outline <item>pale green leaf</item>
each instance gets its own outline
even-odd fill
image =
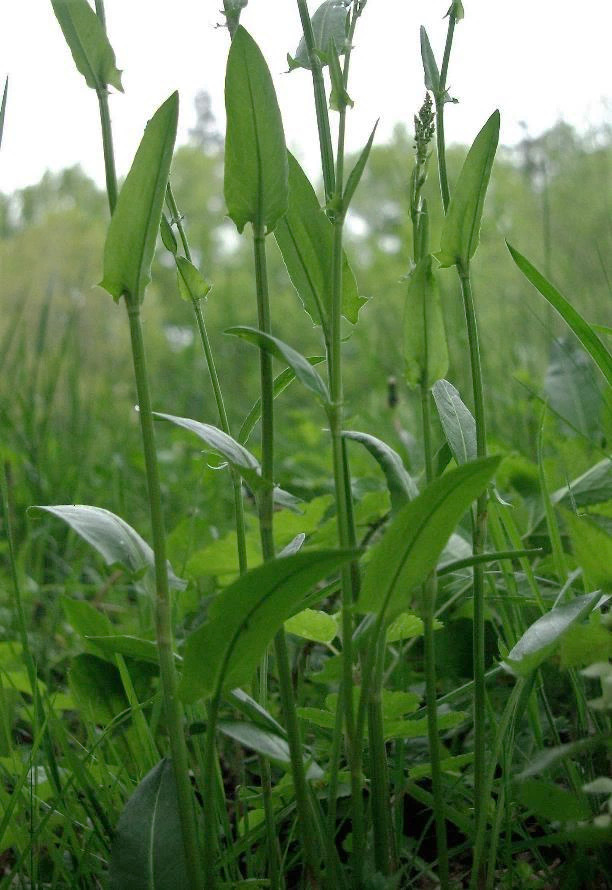
[[[392,509],[394,513],[408,502],[418,496],[418,490],[414,481],[406,469],[399,454],[381,440],[368,434],[357,431],[342,431],[343,437],[356,441],[363,445],[377,462],[384,473],[391,500]]]
[[[327,64],[327,50],[330,40],[333,40],[341,55],[345,52],[347,21],[347,3],[343,0],[325,0],[317,9],[312,17],[312,27],[314,39],[314,48],[323,65]],[[310,65],[306,43],[303,37],[300,41],[294,57],[287,55],[290,70],[301,67],[310,70]]]
[[[73,57],[77,69],[84,77],[88,86],[99,91],[104,91],[109,83],[122,93],[121,73],[116,67],[114,53],[100,19],[86,0],[51,0],[53,9]]]
[[[463,402],[457,389],[446,380],[440,379],[433,385],[432,392],[442,427],[454,458],[458,465],[474,459],[477,453],[476,442],[476,423],[470,411]]]
[[[531,810],[540,818],[553,822],[576,821],[588,819],[591,815],[591,810],[587,803],[571,791],[566,790],[555,784],[537,779],[529,779],[519,785],[518,792],[518,800],[526,807]]]
[[[338,635],[338,627],[335,619],[326,613],[309,609],[305,609],[289,619],[285,623],[285,628],[287,632],[311,641],[322,643],[330,643]]]
[[[206,281],[197,267],[183,256],[178,255],[175,258],[177,269],[177,276],[179,291],[181,298],[188,302],[197,302],[205,298],[211,289],[211,285]]]

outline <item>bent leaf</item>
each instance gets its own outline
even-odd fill
[[[236,326],[227,329],[225,333],[237,336],[249,342],[258,346],[289,366],[294,372],[296,378],[304,385],[314,393],[324,406],[329,405],[330,397],[326,385],[311,363],[302,355],[287,344],[269,334],[247,326]]]
[[[77,69],[84,77],[88,86],[93,89],[103,91],[109,83],[122,93],[121,72],[116,68],[115,55],[104,28],[99,18],[86,0],[51,0],[54,12],[72,54]]]
[[[272,79],[263,55],[254,40],[242,26],[238,26],[233,37],[228,59],[225,86],[225,99],[227,118],[225,158],[224,192],[229,215],[241,233],[247,222],[266,227],[270,232],[287,210],[288,196],[287,155],[282,120]]]
[[[576,598],[568,603],[553,609],[541,617],[531,625],[512,649],[502,663],[509,671],[519,677],[526,677],[555,652],[564,634],[574,625],[584,620],[597,605],[603,596],[599,590]]]
[[[345,50],[347,21],[347,3],[343,0],[325,0],[317,9],[312,17],[312,27],[314,39],[314,48],[323,65],[328,63],[326,52],[331,40],[335,43],[339,54],[343,54]],[[311,67],[305,40],[302,36],[294,56],[286,55],[290,71],[300,67],[310,70]]]
[[[520,253],[506,241],[509,251],[515,263],[528,280],[553,307],[568,325],[597,365],[609,384],[612,385],[612,355],[592,327],[556,288]]]
[[[409,386],[414,387],[424,385],[429,388],[448,372],[448,353],[445,329],[438,285],[432,265],[432,255],[427,255],[418,262],[409,279],[404,316],[404,351],[405,377]]]
[[[154,557],[153,550],[133,528],[117,515],[105,509],[86,505],[59,505],[29,507],[29,511],[45,511],[59,518],[68,524],[77,534],[98,551],[108,565],[122,564],[130,573],[138,574],[145,570],[152,580],[154,573]],[[176,589],[184,589],[186,584],[175,575],[168,565],[170,585]]]
[[[453,456],[458,465],[465,463],[476,458],[477,451],[476,444],[476,424],[474,418],[469,410],[463,402],[457,389],[446,380],[440,379],[433,385],[432,392],[442,427]]]
[[[448,213],[445,219],[441,239],[441,248],[436,257],[444,268],[458,263],[465,268],[473,256],[478,246],[481,221],[485,197],[499,138],[500,116],[497,109],[481,129],[468,153],[451,198]]]
[[[372,549],[372,556],[365,570],[362,589],[357,604],[359,611],[382,613],[387,621],[410,606],[410,592],[422,582],[433,569],[448,539],[462,516],[487,485],[500,462],[500,458],[494,457],[468,463],[433,481],[419,496],[400,511],[390,525],[382,538]]]
[[[188,703],[212,695],[216,689],[237,687],[249,682],[272,637],[283,624],[300,606],[305,596],[313,586],[355,555],[352,551],[328,551],[302,553],[270,561],[248,572],[216,596],[209,610],[209,620],[187,638],[184,654],[184,669],[179,691],[182,699]]]
[[[151,267],[162,211],[176,134],[178,115],[178,93],[174,92],[161,106],[148,123],[131,168],[119,195],[117,205],[109,225],[104,250],[104,275],[100,286],[107,290],[117,302],[124,293],[131,302],[142,302],[146,287],[151,279]]]
[[[331,311],[331,294],[333,239],[333,226],[320,205],[314,189],[303,170],[292,154],[288,152],[289,178],[289,201],[287,213],[277,224],[274,234],[290,278],[306,311],[316,325],[321,325],[327,332]],[[345,253],[343,252],[342,289],[342,314],[354,325],[357,321],[360,308],[367,300],[359,295],[356,280]]]
[[[163,759],[146,775],[128,801],[120,817],[113,843],[110,862],[110,890],[124,890],[128,887],[132,890],[189,890],[190,884],[186,868],[175,779],[172,764],[169,759]]]
[[[391,500],[392,511],[396,512],[408,502],[418,496],[418,490],[414,481],[406,469],[399,454],[381,440],[368,434],[357,431],[343,431],[342,436],[356,441],[362,444],[377,461],[385,476]]]

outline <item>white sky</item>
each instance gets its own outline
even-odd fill
[[[524,120],[534,136],[561,118],[583,129],[610,119],[612,2],[603,0],[464,0],[466,18],[457,26],[449,77],[451,94],[460,98],[460,105],[446,107],[447,141],[469,142],[494,108],[499,106],[502,116],[501,141],[509,145],[522,137],[519,121]],[[57,170],[79,162],[99,183],[103,182],[97,99],[77,72],[48,0],[0,0],[0,77],[10,74],[9,95],[0,162],[0,191],[6,192],[36,182],[46,169]],[[109,33],[123,77],[125,94],[110,98],[119,174],[126,174],[148,118],[174,88],[180,90],[181,108],[178,143],[184,142],[194,121],[193,97],[200,88],[210,92],[219,126],[223,127],[223,81],[229,34],[218,28],[220,0],[105,0]],[[360,149],[377,117],[381,119],[376,141],[385,141],[398,121],[410,122],[424,95],[419,46],[419,24],[425,24],[439,62],[446,32],[444,15],[451,0],[369,0],[356,36],[349,92],[357,104],[349,117],[348,147]],[[302,70],[286,75],[286,52],[294,53],[301,33],[296,0],[251,0],[241,19],[262,48],[274,77],[283,114],[288,145],[302,157],[312,173],[319,169],[310,73]],[[310,0],[311,14],[319,2]]]

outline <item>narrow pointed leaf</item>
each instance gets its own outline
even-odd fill
[[[289,202],[287,214],[277,223],[274,233],[290,278],[306,311],[315,324],[322,325],[324,330],[328,330],[331,307],[331,293],[333,238],[333,226],[320,205],[313,187],[296,159],[288,152],[289,176]],[[359,296],[356,280],[345,253],[343,253],[342,296],[342,314],[353,324],[357,323],[359,310],[366,300]]]
[[[123,634],[116,634],[110,635],[106,634],[101,636],[89,635],[85,638],[93,644],[106,655],[122,655],[136,660],[159,665],[159,657],[157,645],[154,641]],[[180,664],[181,657],[175,653],[175,661]]]
[[[377,120],[369,138],[358,159],[347,180],[343,197],[343,209],[346,211],[349,207],[355,192],[358,186],[367,163],[379,121]]]
[[[288,196],[287,154],[281,116],[272,79],[267,64],[256,43],[243,27],[239,25],[234,35],[228,59],[225,86],[225,100],[227,117],[224,190],[229,215],[241,233],[247,222],[265,226],[270,232],[287,210]]]
[[[448,350],[438,284],[432,265],[432,257],[428,255],[420,260],[410,276],[406,298],[404,318],[404,350],[405,378],[410,387],[425,385],[429,388],[448,372]]]
[[[163,212],[160,223],[160,235],[163,243],[167,250],[173,254],[176,258],[178,246],[176,237],[169,221]]]
[[[440,379],[433,385],[432,392],[442,427],[453,456],[458,465],[468,462],[476,458],[476,425],[473,416],[461,399],[460,394],[454,386],[446,380]]]
[[[176,890],[189,890],[190,884],[186,868],[175,780],[171,761],[165,758],[146,775],[128,801],[120,817],[112,848],[110,864],[110,886],[111,890]]]
[[[484,202],[499,138],[500,116],[497,109],[481,129],[468,153],[452,195],[448,213],[445,219],[441,239],[441,250],[436,256],[443,267],[448,267],[458,263],[466,268],[477,249]]]
[[[77,69],[84,77],[88,86],[93,89],[103,91],[109,83],[122,93],[121,72],[116,68],[115,55],[100,19],[86,0],[51,0],[54,12],[72,54]]]
[[[526,677],[556,651],[564,634],[574,625],[584,620],[598,604],[602,597],[601,590],[574,598],[571,602],[552,609],[531,625],[505,658],[503,664],[510,672],[520,677]]]
[[[188,302],[194,301],[197,302],[206,298],[211,289],[211,285],[206,281],[197,267],[183,256],[176,256],[177,275],[179,290],[182,299]]]
[[[0,146],[1,148],[3,133],[4,125],[6,109],[8,92],[8,78],[7,76],[5,83],[3,92],[2,101],[0,105]]]
[[[226,330],[226,333],[237,336],[260,347],[291,367],[299,381],[314,393],[324,405],[329,404],[329,395],[326,384],[312,365],[305,357],[279,339],[256,329],[245,326],[236,326]]]
[[[268,712],[261,704],[257,702],[240,688],[236,688],[229,693],[228,699],[234,707],[247,717],[254,723],[270,731],[283,738],[286,738],[286,731]]]
[[[329,99],[329,109],[339,112],[348,107],[353,107],[354,103],[347,91],[345,86],[343,70],[340,64],[338,49],[332,38],[327,45],[326,56],[329,67],[329,72],[331,84],[331,89]]]
[[[345,52],[347,21],[347,3],[342,0],[325,0],[317,9],[312,17],[312,25],[314,40],[314,47],[323,65],[327,65],[327,57],[326,53],[330,40],[333,40],[340,55]],[[301,67],[310,70],[310,65],[307,48],[303,36],[298,46],[294,57],[287,55],[290,70]]]
[[[507,242],[507,246],[514,261],[521,271],[530,282],[561,316],[570,328],[597,365],[609,384],[612,385],[612,355],[593,328],[555,287],[520,253]]]
[[[421,25],[420,32],[420,38],[421,54],[424,73],[424,81],[426,89],[433,93],[434,97],[438,95],[440,88],[440,76],[438,68],[425,27]]]
[[[385,476],[391,500],[392,511],[396,512],[407,503],[418,496],[418,490],[414,481],[406,469],[399,454],[381,440],[368,434],[357,431],[342,431],[343,437],[356,441],[363,445],[377,461]]]
[[[119,195],[117,205],[109,226],[104,251],[104,275],[101,285],[118,301],[124,293],[133,302],[142,302],[147,284],[151,279],[151,267],[162,211],[176,134],[178,114],[178,93],[173,93],[158,110],[148,123],[131,168]]]
[[[29,511],[42,511],[47,512],[66,522],[77,534],[98,551],[108,565],[122,564],[131,573],[138,574],[145,570],[152,578],[154,571],[154,557],[153,550],[131,526],[118,516],[108,510],[87,505],[32,506]],[[170,582],[175,589],[184,589],[185,583],[175,576],[169,566]]]
[[[210,608],[208,621],[187,638],[184,654],[183,674],[180,686],[180,695],[186,703],[210,696],[218,688],[233,688],[250,682],[254,672],[272,637],[288,618],[298,610],[303,600],[312,587],[355,555],[352,551],[311,551],[270,561],[248,572],[217,595]]]
[[[358,605],[359,611],[382,613],[388,621],[411,605],[411,590],[426,579],[435,566],[451,533],[472,502],[480,495],[492,477],[500,461],[498,456],[468,463],[433,481],[418,497],[403,508],[396,516],[380,541],[373,549],[371,558],[366,568]]]

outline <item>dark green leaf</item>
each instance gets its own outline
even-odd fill
[[[160,224],[160,233],[162,241],[167,250],[173,254],[176,258],[178,247],[176,237],[169,221],[164,213],[162,213]]]
[[[426,89],[430,91],[436,97],[440,90],[440,76],[438,68],[425,27],[421,25],[420,32],[420,41],[422,62],[424,71],[424,80]]]
[[[238,710],[246,716],[254,723],[272,732],[276,735],[285,738],[286,734],[284,729],[263,707],[240,688],[236,688],[229,693],[228,698],[232,705]]]
[[[448,354],[447,343],[438,285],[432,265],[432,257],[428,254],[418,262],[409,279],[404,316],[404,353],[405,375],[408,385],[413,387],[425,384],[429,388],[448,372]]]
[[[545,402],[550,409],[567,423],[571,429],[580,433],[590,442],[597,438],[600,428],[600,419],[602,407],[602,396],[599,378],[589,357],[579,345],[568,338],[554,340],[551,347],[551,359],[547,368],[544,383]],[[564,426],[564,433],[569,433],[568,428]]]
[[[500,118],[499,111],[496,110],[481,129],[468,153],[452,195],[448,213],[445,219],[441,239],[441,250],[436,256],[442,266],[447,267],[458,263],[466,269],[477,248],[484,202],[499,137]]]
[[[329,404],[329,395],[326,384],[308,360],[294,349],[279,339],[256,329],[245,326],[238,326],[227,329],[225,333],[240,337],[268,352],[282,362],[286,363],[294,371],[296,378],[315,394],[325,407]]]
[[[576,796],[576,794],[551,783],[536,779],[530,779],[520,784],[518,791],[518,798],[523,805],[534,812],[538,817],[552,822],[577,821],[589,819],[591,815],[591,811],[586,801]]]
[[[358,186],[367,163],[379,121],[377,120],[369,138],[349,176],[345,188],[343,198],[343,210],[346,211],[349,207],[355,192]]]
[[[351,552],[327,551],[311,551],[283,558],[276,559],[248,572],[217,595],[209,610],[209,620],[187,638],[184,656],[184,667],[180,690],[181,696],[187,703],[210,696],[218,687],[231,688],[250,682],[261,657],[274,634],[295,611],[313,585],[335,571],[343,563],[355,555]]]
[[[277,763],[290,764],[290,753],[287,741],[279,735],[254,724],[242,721],[219,721],[218,730],[244,747],[249,748]]]
[[[112,849],[110,864],[110,890],[189,890],[190,884],[186,868],[175,779],[171,761],[165,758],[146,775],[128,801],[120,817]]]
[[[63,520],[82,538],[97,550],[108,565],[120,564],[136,575],[146,569],[152,577],[154,570],[154,554],[150,547],[133,528],[122,519],[108,510],[86,505],[60,505],[30,507],[31,511],[45,511]],[[185,583],[176,577],[169,567],[170,584],[176,589],[184,589]]]
[[[345,52],[347,21],[347,3],[342,0],[325,0],[317,9],[312,17],[312,25],[314,40],[314,48],[323,65],[327,64],[327,57],[326,53],[330,40],[333,40],[341,55]],[[300,67],[310,69],[310,64],[305,41],[303,36],[296,51],[295,57],[287,56],[290,70]]]
[[[458,465],[468,462],[476,458],[476,425],[473,416],[461,399],[460,394],[454,386],[446,380],[440,379],[433,385],[432,392],[443,430],[454,458]]]
[[[51,0],[53,9],[73,57],[77,69],[84,77],[88,86],[96,90],[103,91],[109,83],[122,93],[121,72],[116,68],[114,52],[109,42],[104,28],[99,18],[86,0]]]
[[[158,110],[148,124],[130,170],[119,195],[117,205],[109,226],[104,251],[104,275],[101,285],[118,301],[124,293],[131,301],[142,302],[146,287],[151,278],[151,267],[162,211],[176,134],[178,114],[178,93],[173,93]]]
[[[327,332],[330,318],[333,239],[333,226],[321,207],[315,192],[306,175],[293,155],[288,152],[289,174],[289,204],[287,214],[279,221],[274,233],[290,278],[306,310],[315,324],[320,324]],[[345,253],[343,255],[342,292],[342,313],[353,325],[357,322],[359,309],[367,301],[359,295],[356,281]]]
[[[609,384],[612,385],[612,356],[606,347],[589,324],[569,302],[530,262],[507,242],[507,246],[513,259],[518,267],[528,279],[561,316],[568,325],[597,365]]]
[[[495,457],[468,463],[433,481],[418,497],[403,508],[391,523],[380,542],[373,547],[371,558],[366,568],[358,605],[359,611],[382,613],[388,621],[409,606],[413,588],[422,583],[435,565],[447,541],[461,517],[490,481],[499,463],[499,458]]]
[[[563,511],[565,519],[569,529],[573,551],[578,563],[583,570],[585,578],[590,589],[599,588],[612,593],[612,536],[603,529],[596,525],[586,517],[581,518],[568,511]]]
[[[129,708],[118,669],[110,662],[89,654],[81,654],[71,660],[69,672],[69,684],[73,695],[78,704],[83,718],[87,721],[104,727],[108,725],[122,712]]]
[[[179,291],[181,298],[188,302],[194,301],[195,302],[206,298],[211,289],[211,285],[206,281],[199,270],[188,260],[182,256],[176,256],[177,275]]]
[[[354,440],[362,444],[377,461],[385,476],[391,499],[392,511],[396,512],[408,502],[418,496],[418,490],[415,483],[405,467],[399,454],[381,440],[368,434],[356,431],[343,431],[342,434],[345,438]]]
[[[154,641],[123,634],[87,635],[87,639],[105,654],[126,656],[139,661],[144,661],[148,663],[159,664],[159,658],[157,645]],[[175,659],[180,662],[181,657],[175,653]]]
[[[262,54],[254,40],[243,27],[239,25],[234,35],[228,59],[225,86],[225,98],[227,118],[225,149],[225,171],[224,190],[229,215],[241,233],[247,221],[266,227],[270,232],[287,210],[288,190],[287,154],[281,116],[270,72]]]
[[[504,660],[504,665],[517,676],[526,677],[557,650],[563,635],[574,625],[584,620],[600,601],[602,596],[601,591],[577,597],[567,604],[554,608],[534,622],[515,645]]]

